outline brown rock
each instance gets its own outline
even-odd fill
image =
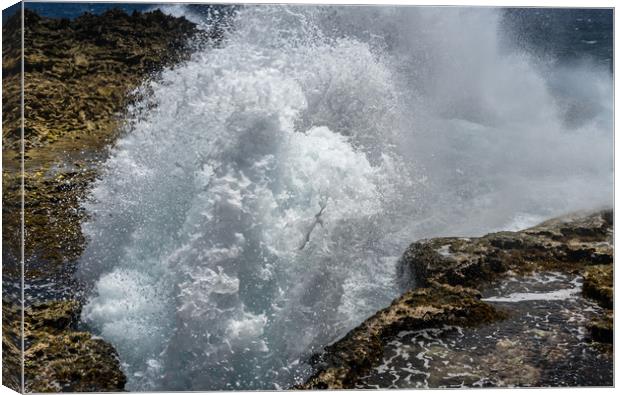
[[[473,289],[436,283],[432,283],[428,288],[420,288],[408,291],[389,306],[368,319],[338,342],[326,348],[325,353],[317,358],[319,359],[317,372],[304,384],[296,388],[301,389],[326,389],[353,388],[356,379],[369,371],[382,355],[384,345],[401,331],[421,329],[449,325],[471,326],[503,318],[503,314],[490,305],[480,301],[480,294]]]
[[[57,335],[41,332],[34,334],[36,340],[31,347],[26,350],[25,357],[26,391],[33,392],[85,392],[122,391],[127,379],[121,370],[117,355],[112,346],[100,339],[94,339],[90,333],[68,331]]]
[[[382,355],[385,344],[400,331],[442,327],[446,325],[472,326],[503,318],[505,313],[497,311],[494,307],[479,300],[479,290],[509,274],[526,274],[536,271],[560,271],[574,274],[584,273],[597,299],[604,304],[610,302],[613,292],[611,263],[613,259],[613,216],[610,210],[587,214],[579,213],[547,221],[537,226],[518,232],[499,232],[476,238],[437,238],[413,243],[400,260],[400,275],[404,287],[422,287],[408,291],[390,305],[365,321],[339,341],[325,349],[323,354],[315,358],[316,373],[298,389],[353,388],[357,379],[367,374]],[[515,343],[507,340],[497,344],[497,351],[482,358],[482,365],[504,373],[497,375],[497,385],[510,386],[534,386],[540,379],[540,370],[528,362],[528,351]],[[606,342],[613,336],[612,319],[596,320],[591,326],[593,337]]]
[[[92,334],[75,330],[80,312],[80,304],[75,301],[55,301],[29,307],[24,312],[25,320],[24,329],[26,349],[24,354],[25,380],[26,392],[59,392],[63,391],[82,392],[122,391],[127,380],[121,370],[117,354],[111,345],[100,339],[93,338]]]
[[[526,273],[540,270],[581,271],[589,265],[608,264],[613,261],[612,218],[608,210],[587,215],[574,214],[545,222],[529,229],[518,232],[502,232],[490,234],[479,238],[439,238],[417,241],[410,246],[401,259],[401,278],[414,279],[420,287],[432,281],[456,285],[462,285],[476,288],[509,272]]]
[[[593,340],[598,341],[604,343],[613,343],[613,311],[607,311],[603,317],[594,320],[588,325],[588,329],[589,329],[592,336]]]
[[[613,308],[613,265],[608,264],[606,265],[597,265],[587,267],[584,272],[583,294],[587,297],[596,300],[601,306],[609,309]]]
[[[84,216],[79,203],[96,174],[91,168],[119,132],[121,114],[129,103],[138,98],[130,94],[147,78],[155,78],[158,71],[189,57],[189,39],[200,34],[192,22],[157,12],[128,14],[115,10],[99,15],[86,14],[73,20],[46,18],[26,9],[24,16],[24,140],[25,262],[26,282],[36,277],[55,278],[71,277],[73,263],[81,254],[84,242],[80,224]],[[25,311],[26,359],[26,391],[83,391],[122,390],[125,381],[111,345],[75,329],[80,306],[75,302],[56,302],[32,307]],[[3,28],[3,274],[17,283],[21,280],[21,188],[21,131],[20,104],[22,48],[21,19],[17,16],[8,19]],[[4,346],[3,383],[21,391],[21,346],[19,300],[3,300],[3,311],[16,313],[3,315],[3,342]]]

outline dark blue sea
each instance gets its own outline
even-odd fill
[[[104,12],[109,9],[115,8],[120,9],[128,13],[135,11],[146,11],[155,8],[156,4],[139,3],[141,4],[131,3],[71,3],[25,2],[26,8],[33,10],[43,16],[58,18],[74,18],[85,13],[99,14]]]
[[[504,8],[503,13],[503,21],[502,26],[505,39],[527,51],[553,58],[561,62],[580,60],[584,58],[591,58],[597,63],[613,67],[613,9],[561,8]],[[114,8],[130,13],[137,11],[143,12],[156,9],[159,5],[154,3],[81,3],[45,2],[26,2],[25,7],[43,16],[55,18],[75,18],[85,13],[99,14]],[[208,4],[192,4],[192,11],[198,14],[205,12],[212,6]],[[18,10],[18,4],[3,10],[3,21]]]

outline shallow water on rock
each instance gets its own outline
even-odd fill
[[[513,277],[483,292],[483,299],[508,313],[508,319],[480,327],[466,328],[448,326],[438,329],[402,332],[386,346],[382,361],[369,375],[360,379],[356,388],[413,388],[515,386],[606,386],[613,385],[613,361],[612,346],[593,342],[586,328],[588,322],[603,311],[598,305],[581,296],[581,277],[554,273],[546,273],[527,277]]]

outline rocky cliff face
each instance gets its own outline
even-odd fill
[[[389,346],[396,341],[402,347],[403,333],[420,333],[423,329],[436,328],[436,335],[424,330],[424,338],[436,337],[435,349],[452,356],[444,365],[433,366],[434,372],[420,372],[424,386],[451,386],[450,377],[458,377],[461,383],[472,385],[555,385],[574,382],[552,370],[562,370],[556,356],[564,352],[567,360],[577,348],[585,355],[592,350],[593,369],[606,369],[606,374],[594,385],[611,385],[611,347],[605,346],[613,337],[613,211],[602,211],[591,214],[580,213],[548,221],[524,231],[494,233],[478,238],[439,238],[414,242],[402,256],[400,277],[405,287],[417,286],[397,299],[388,307],[367,320],[341,340],[328,347],[323,355],[315,357],[316,372],[301,388],[366,388],[367,382],[381,382],[381,370],[401,352]],[[447,326],[494,327],[493,331],[471,328],[456,338],[451,346],[436,346],[456,337],[446,333],[438,334]],[[447,367],[466,357],[470,359],[467,366],[486,361],[478,367],[463,372],[447,371]],[[493,337],[498,337],[496,347],[483,353],[477,351],[457,352],[461,344],[470,344],[472,350],[484,349]],[[506,320],[513,329],[522,325],[524,330],[498,338],[505,324],[492,324],[498,320]],[[484,294],[500,293],[511,287],[527,284],[530,288],[500,296],[483,298]],[[550,318],[559,307],[564,314],[551,325]],[[584,326],[592,333],[585,341],[578,331]],[[412,358],[406,357],[402,363],[408,364],[407,372],[414,372]],[[544,319],[542,328],[536,319],[537,310],[542,311]],[[581,300],[584,296],[598,302],[598,307]],[[477,332],[490,333],[476,344]],[[568,287],[559,285],[562,279],[570,279]],[[574,383],[589,383],[588,377],[580,381],[576,376]],[[585,321],[582,310],[593,311]],[[498,371],[514,373],[500,377]],[[413,380],[400,385],[421,384]],[[388,348],[392,354],[390,358],[385,357]],[[567,344],[571,344],[573,349],[563,349]],[[548,338],[545,342],[539,341],[540,336]],[[431,349],[423,347],[422,355]],[[580,296],[578,285],[583,282]],[[542,332],[529,334],[532,329]],[[382,368],[371,371],[382,363]],[[469,381],[464,376],[477,378]]]
[[[135,90],[145,79],[156,78],[159,70],[183,61],[190,55],[190,41],[205,43],[218,39],[214,36],[206,37],[188,20],[168,16],[158,11],[128,15],[118,10],[111,10],[101,15],[86,14],[73,20],[46,18],[26,10],[24,16],[24,97],[25,274],[27,283],[25,321],[25,386],[27,391],[85,391],[122,390],[125,380],[111,345],[75,329],[75,315],[79,310],[76,285],[71,276],[85,241],[79,228],[83,215],[78,204],[96,174],[97,164],[106,154],[106,150],[119,134],[125,109],[139,93]],[[20,123],[21,36],[19,15],[15,15],[3,25],[3,158],[3,259],[5,291],[3,295],[4,360],[12,362],[3,364],[3,382],[16,389],[20,387],[20,340],[18,322],[21,315],[17,296],[20,279],[21,173],[20,168],[21,130]],[[47,302],[56,299],[70,299],[65,302]]]

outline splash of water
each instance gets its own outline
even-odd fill
[[[119,140],[84,206],[91,218],[82,227],[89,241],[80,269],[82,277],[93,281],[93,291],[81,318],[118,349],[131,390],[244,389],[284,388],[304,379],[310,371],[306,358],[343,334],[399,293],[394,280],[396,258],[411,240],[440,233],[479,232],[576,208],[607,203],[611,195],[611,135],[605,110],[568,127],[546,77],[523,54],[503,53],[498,40],[496,11],[478,10],[253,6],[240,10],[221,46],[197,51],[187,63],[165,71],[159,79],[145,86],[146,98],[132,110],[126,135]],[[605,77],[593,73],[602,83],[587,92],[604,104],[608,94]]]

